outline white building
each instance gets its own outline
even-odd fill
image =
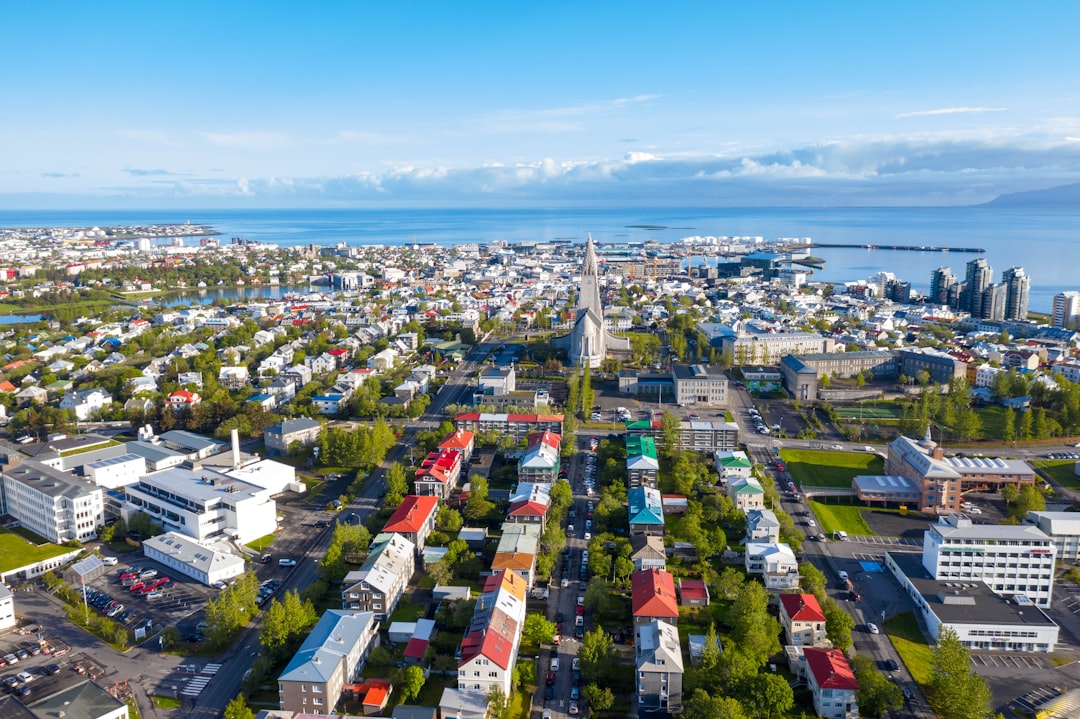
[[[243,574],[245,565],[244,559],[232,553],[223,551],[209,544],[201,542],[175,532],[167,532],[143,541],[142,548],[145,556],[198,581],[209,586],[217,582],[223,582]]]
[[[680,641],[677,626],[658,619],[646,623],[635,626],[635,659],[637,699],[640,712],[678,713],[682,707],[682,683],[684,667]]]
[[[911,553],[890,552],[885,555],[886,566],[914,602],[931,636],[936,640],[942,628],[947,626],[955,631],[961,643],[972,650],[995,650],[1033,652],[1053,652],[1059,637],[1059,627],[1037,606],[1021,593],[1006,597],[993,592],[986,582],[973,577],[964,581],[934,579],[920,561],[918,555]]]
[[[940,581],[982,580],[997,594],[1007,597],[1024,594],[1037,606],[1048,607],[1052,597],[1056,548],[1052,539],[1037,526],[975,525],[967,516],[954,514],[942,517],[924,535],[922,565],[932,577]]]
[[[135,454],[126,454],[94,462],[84,465],[84,472],[87,477],[96,484],[107,489],[114,489],[137,482],[140,476],[146,474],[147,468],[145,457]]]
[[[77,421],[86,421],[97,412],[113,402],[113,398],[106,390],[98,388],[84,390],[70,391],[65,394],[59,405],[60,409],[71,409],[75,414]]]
[[[197,471],[176,467],[145,475],[137,482],[124,488],[125,497],[121,512],[127,518],[137,511],[144,511],[168,531],[173,531],[202,540],[231,537],[243,545],[276,531],[276,504],[270,496],[270,491],[236,478],[209,470]]]
[[[780,524],[773,510],[766,508],[748,510],[746,514],[746,538],[748,542],[769,543],[779,542]]]
[[[0,583],[0,632],[5,632],[15,627],[17,624],[13,594],[6,584]]]
[[[767,590],[782,590],[799,588],[799,579],[798,564],[794,553],[788,545],[781,543],[766,543],[748,542],[745,546],[744,562],[747,573],[762,574]]]
[[[1035,526],[1051,537],[1057,551],[1057,558],[1066,562],[1077,563],[1080,559],[1080,512],[1048,512],[1029,511],[1024,523]]]
[[[30,460],[21,461],[20,456],[8,454],[7,461],[15,463],[2,470],[3,496],[6,513],[18,520],[23,526],[57,545],[70,540],[86,541],[95,538],[97,530],[104,522],[104,491],[92,483],[54,469],[43,463]]]

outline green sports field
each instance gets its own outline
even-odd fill
[[[876,454],[818,450],[783,449],[780,454],[787,468],[798,486],[850,488],[854,477],[860,475],[880,475],[884,473],[884,460]]]
[[[901,416],[901,408],[894,406],[874,405],[868,405],[861,408],[857,406],[853,407],[840,407],[836,408],[837,415],[841,418],[846,419],[881,420],[899,420]]]

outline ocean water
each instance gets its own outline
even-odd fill
[[[313,244],[388,245],[415,243],[515,242],[562,239],[583,241],[589,233],[597,242],[646,241],[675,242],[690,235],[785,237],[809,237],[820,243],[906,245],[984,248],[997,282],[1006,268],[1021,265],[1032,279],[1031,310],[1048,312],[1055,293],[1080,287],[1075,268],[1080,265],[1080,210],[1032,210],[986,207],[947,208],[645,208],[538,210],[478,209],[182,210],[94,211],[0,211],[1,227],[96,226],[193,222],[211,226],[227,240],[234,235],[285,246]],[[932,269],[948,265],[959,278],[974,254],[872,250],[852,248],[819,248],[813,252],[827,261],[814,278],[834,282],[864,279],[882,270],[889,271],[925,293]]]

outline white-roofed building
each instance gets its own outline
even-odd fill
[[[175,532],[167,532],[143,541],[142,548],[145,556],[208,586],[244,574],[244,558]]]
[[[1023,523],[1036,526],[1046,534],[1050,536],[1057,549],[1057,559],[1067,562],[1076,563],[1080,558],[1080,512],[1067,512],[1029,511]]]
[[[678,713],[682,707],[682,683],[684,667],[678,631],[676,625],[657,619],[635,626],[635,658],[637,699],[640,712]]]
[[[747,573],[762,574],[766,589],[775,590],[798,589],[800,579],[797,559],[788,544],[748,542],[745,546],[744,562]]]
[[[416,546],[410,541],[396,532],[378,536],[386,538],[372,545],[368,557],[360,569],[347,574],[342,585],[342,609],[372,611],[378,620],[385,621],[394,611],[415,570]]]
[[[14,628],[17,624],[17,620],[13,594],[6,584],[0,583],[0,632],[5,632],[10,629]]]
[[[779,541],[780,524],[773,510],[766,508],[750,509],[746,514],[746,542],[774,543]]]
[[[115,489],[138,481],[139,477],[147,473],[146,459],[138,454],[125,454],[119,456],[101,460],[83,466],[85,474],[97,485],[109,489]]]

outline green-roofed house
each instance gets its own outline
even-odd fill
[[[661,494],[658,490],[648,487],[638,487],[628,490],[629,520],[629,528],[630,534],[663,535],[665,531],[665,524]]]
[[[738,478],[728,484],[728,495],[732,500],[736,508],[744,512],[754,509],[760,509],[764,507],[764,491],[757,479],[751,477],[747,478]]]
[[[651,437],[628,437],[626,441],[627,451],[627,483],[630,488],[645,486],[655,489],[657,485],[659,466],[656,449],[655,439]]]
[[[744,451],[734,450],[736,451],[717,451],[714,456],[714,467],[724,482],[729,483],[736,478],[747,478],[751,477],[752,462]]]

